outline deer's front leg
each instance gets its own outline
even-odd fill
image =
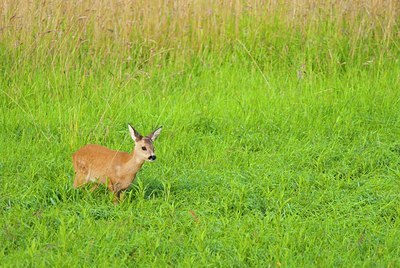
[[[114,193],[114,197],[113,202],[115,204],[119,203],[120,199],[120,195],[122,190],[123,190],[120,183],[116,182],[115,184],[114,182],[112,189],[109,189]]]
[[[90,192],[93,192],[97,189],[100,184],[96,182],[95,182],[92,187],[91,186]]]

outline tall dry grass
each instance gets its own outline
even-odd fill
[[[69,1],[59,0],[33,0],[27,1],[1,0],[0,23],[1,43],[8,48],[23,48],[26,53],[42,53],[46,51],[45,55],[66,54],[72,55],[82,48],[97,55],[100,50],[103,55],[126,55],[131,53],[133,49],[152,54],[168,52],[172,55],[191,53],[197,53],[206,49],[220,51],[227,48],[238,40],[250,45],[263,45],[264,41],[279,35],[295,33],[302,38],[319,35],[329,35],[333,38],[347,37],[355,47],[366,38],[372,39],[383,45],[388,44],[399,37],[400,2],[396,0],[359,0],[355,1],[335,0],[297,0],[293,1],[261,0],[242,1],[238,0],[211,1],[161,0],[122,0],[116,1],[94,0]]]

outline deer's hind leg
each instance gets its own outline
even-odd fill
[[[74,154],[73,161],[73,162],[75,173],[75,177],[74,181],[73,186],[75,189],[85,184],[89,181],[90,177],[90,173],[88,168],[83,161],[78,161],[78,160]]]
[[[74,181],[73,186],[75,189],[87,183],[87,179],[86,181],[87,175],[81,172],[77,172],[75,176],[75,177]]]

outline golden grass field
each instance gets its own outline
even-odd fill
[[[83,46],[94,51],[103,50],[107,54],[117,50],[119,55],[138,45],[155,53],[162,53],[169,50],[173,54],[196,53],[207,49],[222,50],[238,40],[259,41],[263,42],[274,36],[262,36],[266,28],[291,29],[300,33],[300,39],[323,34],[350,37],[353,44],[361,42],[368,37],[372,37],[382,43],[388,43],[399,35],[398,24],[400,13],[400,2],[395,0],[368,0],[346,1],[330,0],[260,1],[256,0],[246,1],[231,0],[217,1],[180,1],[142,0],[130,1],[126,0],[110,1],[93,0],[71,1],[54,0],[46,1],[24,1],[2,0],[0,23],[2,42],[16,47],[22,45],[29,47],[51,48],[54,53],[62,53],[64,49],[72,53]],[[268,30],[271,35],[278,35],[281,33]]]

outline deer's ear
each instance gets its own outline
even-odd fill
[[[162,129],[162,127],[160,127],[147,136],[149,138],[153,141],[155,141],[160,134]]]
[[[142,139],[142,135],[138,132],[129,124],[128,123],[128,128],[131,136],[134,141],[136,142]]]

